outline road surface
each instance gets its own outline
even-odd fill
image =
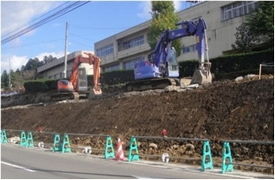
[[[212,170],[200,171],[200,167],[188,166],[177,164],[164,163],[160,162],[144,161],[141,160],[132,162],[122,161],[116,161],[112,159],[105,159],[101,156],[94,156],[89,154],[75,153],[69,153],[53,152],[48,149],[41,149],[36,147],[30,148],[21,147],[17,144],[5,143],[1,145],[1,178],[6,179],[6,178],[19,179],[80,179],[84,178],[89,179],[175,179],[212,179],[253,178],[266,178],[266,176],[250,173],[245,174],[229,173],[221,174],[221,170]],[[270,175],[269,177],[273,179]]]

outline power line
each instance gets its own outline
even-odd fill
[[[25,24],[20,28],[18,28],[2,36],[1,39],[5,38],[4,37],[17,31],[20,29],[21,29],[29,24],[30,24],[35,21],[52,12],[59,8],[68,3],[68,1],[64,3],[55,8],[40,16],[34,19],[26,24]]]
[[[2,45],[12,40],[25,34],[30,31],[31,31],[36,28],[49,22],[59,17],[72,11],[73,10],[78,8],[88,3],[90,1],[78,1],[60,10],[52,15],[47,17],[32,25],[22,30],[21,31],[2,40],[1,39],[1,43]]]
[[[91,46],[83,44],[73,40],[70,40],[70,42],[74,42],[74,43],[84,46],[92,48],[91,47]]]
[[[84,26],[71,24],[69,25],[73,28],[77,28],[90,29],[127,29],[132,27],[94,27]]]
[[[12,47],[2,48],[2,50],[9,49],[14,49],[23,47],[32,46],[40,44],[43,44],[51,42],[62,41],[60,40],[64,41],[64,37],[63,39],[57,39],[48,41],[40,42],[32,44],[29,44],[21,46]]]
[[[85,37],[81,36],[71,33],[69,33],[70,35],[82,38],[83,39],[90,41],[95,41],[90,39],[89,39]]]

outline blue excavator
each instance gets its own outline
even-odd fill
[[[208,50],[207,38],[206,31],[207,27],[205,21],[201,18],[191,21],[185,21],[175,24],[178,26],[182,26],[178,29],[174,30],[167,30],[162,33],[159,38],[154,50],[149,56],[148,60],[143,60],[135,63],[134,71],[134,75],[135,81],[126,84],[126,91],[140,91],[152,89],[163,89],[168,86],[177,86],[182,87],[179,77],[179,67],[176,56],[176,50],[172,46],[173,40],[190,36],[195,36],[196,40],[196,45],[198,53],[199,63],[199,67],[195,71],[192,77],[190,85],[194,84],[201,85],[212,83],[212,76],[210,71],[211,65],[209,61]],[[205,62],[205,60],[205,53],[207,58]]]

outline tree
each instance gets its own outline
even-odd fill
[[[36,70],[39,66],[40,62],[38,58],[33,58],[35,59],[29,59],[29,60],[25,66],[24,70],[23,68],[24,72],[26,70]]]
[[[164,31],[168,29],[171,30],[177,29],[176,23],[180,20],[178,19],[177,14],[176,15],[173,1],[151,1],[152,10],[151,14],[152,16],[152,20],[150,25],[149,28],[148,38],[149,42],[148,42],[152,50],[155,48],[157,42],[159,37]],[[181,44],[179,39],[172,41],[172,46],[176,49],[177,53],[177,56],[180,56],[181,52]]]
[[[258,1],[259,5],[259,7],[252,14],[248,15],[244,23],[243,23],[238,27],[235,29],[237,30],[235,34],[236,38],[235,44],[231,45],[233,49],[239,51],[244,52],[244,53],[252,51],[253,47],[257,45],[259,45],[263,47],[264,48],[274,47],[274,2],[272,1]]]
[[[23,74],[19,71],[15,71],[15,73],[12,69],[11,72],[11,83],[14,90],[18,88],[17,87],[23,86],[24,82],[22,75]]]
[[[4,88],[2,87],[7,88],[9,84],[9,76],[6,70],[4,70],[1,76],[1,88]]]
[[[24,80],[28,80],[35,79],[36,75],[37,75],[36,70],[26,70],[21,72],[22,76],[22,77]]]
[[[250,27],[244,23],[242,23],[241,26],[240,26],[236,28],[237,32],[235,34],[236,39],[235,44],[233,44],[231,45],[234,50],[241,51],[245,53],[251,52],[252,50],[252,48],[255,44],[255,36],[251,34]]]
[[[250,15],[248,17],[245,23],[250,27],[250,31],[257,37],[261,37],[264,44],[265,43],[273,43],[274,45],[274,1],[258,1],[259,3],[259,7]]]

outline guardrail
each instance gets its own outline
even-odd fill
[[[189,141],[198,141],[203,142],[201,161],[201,170],[204,171],[208,168],[213,170],[213,161],[212,157],[210,144],[208,139],[190,138],[180,138],[161,136],[132,136],[130,140],[129,150],[128,155],[128,162],[140,160],[140,156],[155,157],[162,157],[159,155],[139,154],[137,139],[161,139],[166,140]],[[70,143],[69,136],[73,136],[102,137],[106,138],[105,146],[103,154],[105,159],[111,158],[115,158],[115,154],[112,140],[111,136],[104,134],[92,134],[70,133],[64,133],[62,142],[58,133],[54,132],[39,132],[35,131],[34,134],[47,134],[54,135],[54,141],[52,145],[52,152],[60,151],[63,153],[67,152],[68,153],[72,152]],[[268,144],[274,146],[274,142],[268,141],[256,141],[234,140],[222,140],[223,144],[222,155],[222,164],[221,166],[223,175],[226,171],[234,172],[234,165],[246,166],[250,166],[264,168],[274,168],[274,166],[268,166],[252,164],[247,164],[243,163],[233,162],[233,159],[229,143],[235,143],[258,144]],[[21,130],[6,129],[1,131],[1,143],[7,143],[8,141],[7,135],[6,131],[15,132],[20,132],[20,146],[27,147],[34,147],[34,143],[32,133],[31,131],[28,132],[26,137],[25,131]],[[166,152],[162,156],[163,162],[169,162],[169,156]],[[91,154],[92,149],[88,147],[83,147],[85,153]],[[198,158],[194,158],[174,157],[189,160],[198,160]],[[38,142],[38,148],[42,144],[44,148],[43,142]]]
[[[10,132],[11,134],[14,133],[16,134],[14,135],[20,137],[20,139],[13,139],[20,142],[18,143],[22,145],[21,146],[27,147],[31,147],[33,145],[28,145],[27,141],[32,141],[33,143],[33,137],[30,137],[29,136],[33,136],[31,135],[34,134],[34,137],[39,138],[36,140],[40,141],[39,140],[40,135],[53,135],[49,138],[53,141],[50,143],[38,142],[37,145],[38,147],[42,146],[46,148],[46,147],[55,149],[53,150],[56,151],[60,151],[63,153],[71,151],[66,147],[70,146],[70,149],[76,149],[74,150],[80,149],[84,149],[83,151],[87,152],[91,152],[91,147],[86,147],[88,146],[82,147],[76,147],[78,146],[71,147],[69,144],[69,140],[60,137],[59,133],[55,132],[38,131],[29,131],[28,134],[28,138],[24,130],[4,129],[6,130],[1,130],[1,137],[5,137],[3,135],[7,136],[6,131]],[[91,134],[71,133],[64,133],[65,136],[75,136],[100,137],[106,137],[110,135],[100,134]],[[94,149],[94,151],[100,151],[104,152],[104,149]],[[1,142],[4,143],[2,138]],[[7,141],[8,142],[8,138],[5,138]]]
[[[201,162],[201,170],[204,171],[208,168],[211,169],[213,169],[213,162],[212,157],[210,144],[208,139],[190,138],[180,138],[161,136],[134,136],[131,138],[144,139],[160,139],[169,140],[186,141],[199,141],[203,142],[203,146]],[[182,158],[180,159],[193,160],[198,160],[198,158]],[[163,158],[163,161],[168,158],[170,157],[164,154],[162,158]],[[130,148],[130,152],[129,151],[130,157],[132,153],[131,150]],[[140,154],[144,156],[146,154]],[[130,147],[131,149],[131,144],[130,142]],[[149,156],[153,156],[151,155],[146,155]],[[130,140],[133,141],[135,140]]]
[[[252,164],[239,163],[233,162],[233,160],[229,142],[234,143],[241,143],[258,144],[269,144],[274,145],[274,142],[268,141],[253,141],[235,140],[223,140],[224,144],[223,142],[222,160],[222,172],[223,174],[228,171],[232,172],[233,170],[234,172],[234,165],[251,166],[255,167],[268,168],[274,168],[274,164],[273,166],[271,166],[258,165]]]

